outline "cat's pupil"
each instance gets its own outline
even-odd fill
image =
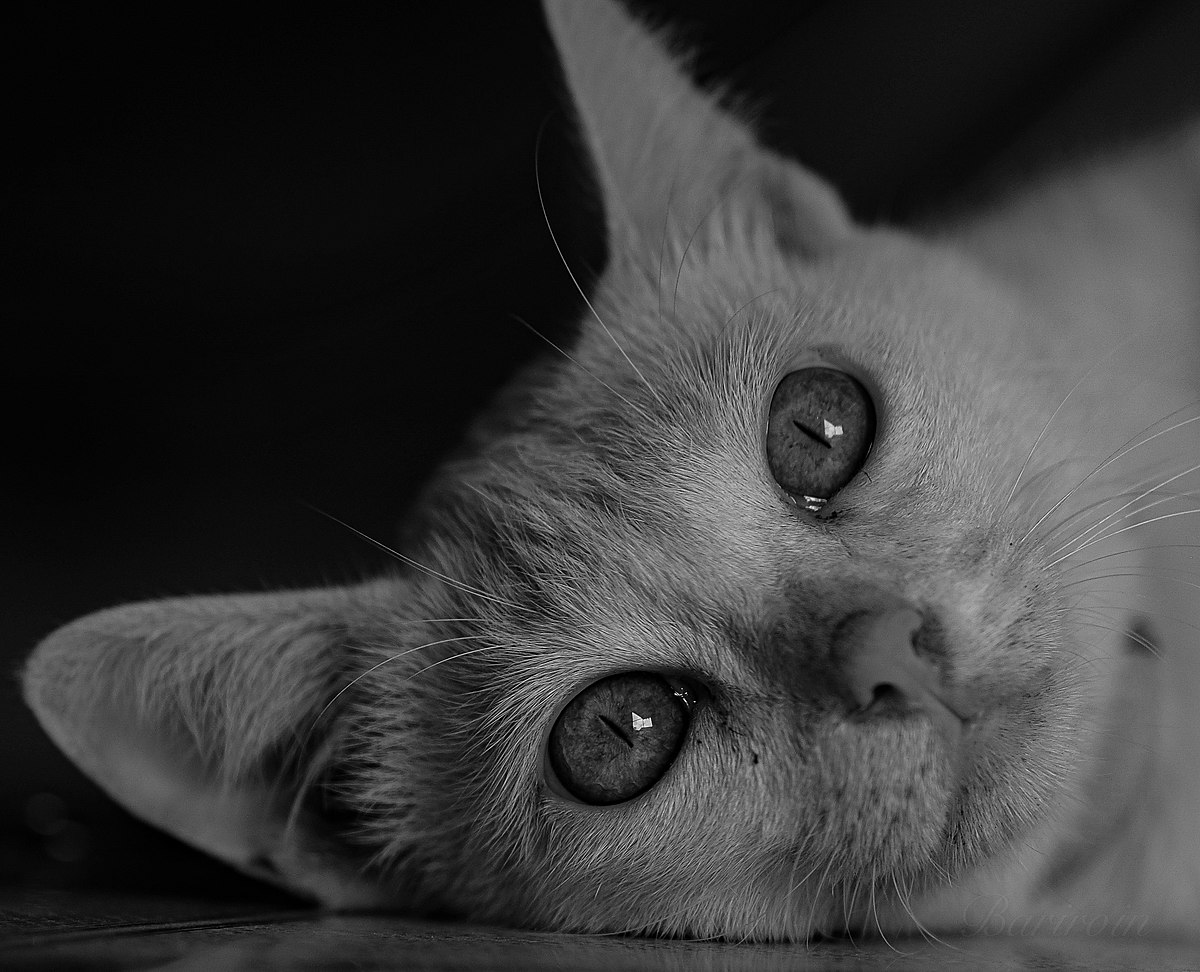
[[[612,804],[626,801],[650,789],[669,769],[682,747],[690,719],[687,703],[681,692],[656,673],[634,672],[610,676],[585,688],[564,708],[551,731],[548,748],[549,763],[560,784],[574,797],[588,804]]]
[[[870,396],[858,381],[844,372],[829,367],[810,367],[788,373],[777,386],[770,405],[766,441],[766,452],[771,472],[777,483],[800,503],[810,509],[817,509],[847,484],[862,468],[873,441],[875,432],[875,411]]]

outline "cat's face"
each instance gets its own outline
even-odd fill
[[[949,258],[889,235],[848,240],[820,261],[802,259],[762,232],[741,242],[739,262],[704,242],[668,241],[662,290],[653,266],[616,266],[592,300],[597,315],[571,355],[548,362],[530,420],[439,481],[434,531],[420,559],[482,595],[427,580],[432,615],[476,620],[429,627],[422,641],[468,638],[418,655],[421,664],[383,665],[362,686],[381,708],[427,679],[433,706],[452,702],[459,732],[447,741],[432,710],[422,746],[447,752],[421,810],[437,819],[449,792],[466,827],[447,839],[480,886],[463,892],[470,904],[510,921],[535,916],[556,925],[798,937],[844,919],[848,900],[910,889],[993,854],[1036,821],[1072,754],[1079,657],[1066,643],[1061,592],[1035,544],[1019,542],[1033,524],[1024,505],[1005,506],[1032,440],[1019,402],[1044,421],[1059,394],[978,353],[978,335],[958,315],[987,313],[990,329],[1012,332],[1003,299]],[[794,406],[772,400],[786,375],[819,384],[816,368],[852,375],[876,417],[869,454],[844,470],[846,483],[821,505],[785,488],[767,436],[772,422],[793,421]],[[865,710],[847,691],[844,654],[872,619],[904,606],[919,615],[911,645],[964,720],[934,718],[918,704]],[[914,294],[879,281],[921,280]],[[380,773],[404,773],[403,757]]]

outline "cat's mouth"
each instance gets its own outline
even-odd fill
[[[980,716],[971,699],[961,692],[955,694],[944,687],[922,679],[880,683],[874,687],[871,700],[851,713],[851,720],[891,719],[911,715],[925,715],[949,747],[955,747],[976,725]]]

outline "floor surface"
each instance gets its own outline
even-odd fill
[[[1013,969],[1030,970],[1200,970],[1200,944],[1107,939],[983,938],[937,942],[916,941],[764,946],[708,942],[652,941],[632,938],[543,934],[485,927],[417,921],[379,915],[324,915],[300,909],[258,914],[243,906],[213,902],[114,895],[90,895],[56,891],[0,897],[0,968],[7,970],[240,970],[481,970],[485,969],[556,970],[720,970],[766,972],[774,970],[870,969],[905,970]]]

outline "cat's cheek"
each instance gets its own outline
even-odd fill
[[[701,861],[709,852],[696,826],[680,826],[680,821],[689,819],[671,803],[643,795],[626,803],[608,807],[592,807],[563,797],[547,788],[540,799],[535,850],[514,866],[506,865],[505,883],[514,890],[524,889],[523,900],[508,898],[504,904],[516,908],[515,916],[522,922],[582,932],[636,931],[655,927],[666,929],[672,917],[686,926],[690,913],[680,893],[694,885],[689,862]]]
[[[528,923],[530,915],[551,915],[545,926],[588,931],[654,930],[678,933],[720,934],[728,927],[708,911],[719,902],[714,889],[722,888],[720,910],[727,913],[729,893],[751,909],[745,921],[762,922],[771,881],[767,880],[785,860],[790,867],[795,861],[785,853],[795,848],[794,831],[784,840],[766,841],[763,827],[765,759],[756,751],[730,745],[728,720],[712,705],[698,712],[677,761],[651,789],[625,802],[599,806],[588,806],[546,779],[539,791],[531,827],[534,836],[525,855],[498,863],[513,888],[524,888],[521,920]]]

